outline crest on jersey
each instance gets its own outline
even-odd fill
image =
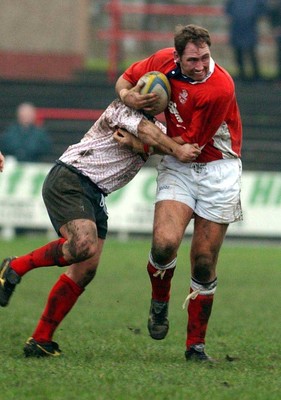
[[[181,104],[185,104],[187,100],[188,96],[188,93],[186,89],[182,89],[182,90],[179,95],[179,100]]]

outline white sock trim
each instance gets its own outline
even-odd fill
[[[215,278],[212,282],[206,283],[201,283],[191,278],[190,286],[192,290],[192,292],[188,294],[182,306],[183,309],[185,309],[188,301],[190,300],[194,300],[199,294],[202,295],[211,295],[215,293],[217,286],[217,278]]]
[[[149,256],[149,260],[150,264],[156,268],[157,269],[163,271],[169,269],[175,268],[177,260],[177,257],[172,260],[172,261],[165,265],[163,265],[156,263],[153,259],[151,252],[150,252]]]
[[[217,286],[217,278],[215,278],[212,282],[206,283],[201,283],[197,281],[196,281],[192,278],[191,277],[190,286],[194,292],[199,290],[200,294],[205,295],[210,295],[215,293]]]

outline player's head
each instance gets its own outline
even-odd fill
[[[201,81],[205,79],[209,72],[211,55],[210,51],[211,41],[209,33],[206,29],[195,25],[190,25],[184,26],[178,25],[175,35],[175,62],[180,66],[182,74],[189,77],[195,81]]]
[[[208,47],[211,47],[211,39],[208,30],[202,27],[195,25],[192,24],[184,26],[182,25],[177,25],[174,37],[174,45],[177,52],[180,57],[182,56],[186,47],[187,43],[192,43],[199,47],[203,45],[208,45]]]

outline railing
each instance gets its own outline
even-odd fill
[[[70,108],[66,109],[58,108],[43,108],[37,107],[37,114],[36,119],[39,126],[43,124],[45,120],[83,120],[96,121],[100,117],[104,110],[96,109],[90,110],[92,109],[76,109]],[[162,122],[166,121],[163,113],[157,116],[157,119]]]
[[[58,120],[90,120],[94,121],[98,119],[104,110],[78,109],[73,109],[67,108],[69,109],[53,108],[42,108],[38,107],[37,110],[37,121],[38,125],[43,125],[44,121],[49,119]]]
[[[227,18],[222,5],[198,5],[162,4],[148,4],[127,2],[120,0],[109,0],[104,7],[104,12],[108,15],[110,28],[98,31],[98,38],[108,42],[108,64],[107,77],[109,82],[114,82],[118,74],[118,66],[122,41],[126,39],[134,39],[138,42],[161,41],[171,41],[173,34],[171,31],[161,32],[157,31],[157,26],[152,30],[124,29],[123,25],[123,16],[130,15],[173,16],[198,16],[202,16],[212,18]],[[229,42],[228,32],[224,30],[220,32],[212,32],[212,43],[228,46]],[[267,46],[274,46],[274,42],[272,34],[264,32],[260,41]]]
[[[133,38],[139,41],[154,41],[171,40],[171,32],[165,32],[138,30],[125,30],[122,26],[122,16],[128,14],[156,15],[169,16],[196,15],[200,16],[201,15],[213,17],[222,17],[224,13],[223,7],[216,5],[212,6],[194,5],[185,5],[153,4],[149,5],[138,3],[130,4],[122,2],[121,0],[113,0],[106,2],[105,11],[109,16],[110,29],[98,31],[98,38],[109,41],[108,50],[108,80],[113,83],[116,78],[118,71],[118,58],[120,51],[120,43],[127,38]],[[219,43],[227,43],[227,37],[224,33],[212,34],[212,41]]]

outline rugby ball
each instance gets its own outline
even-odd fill
[[[159,99],[155,105],[154,109],[148,114],[155,115],[162,113],[167,107],[170,99],[171,93],[171,89],[170,84],[166,76],[162,73],[158,71],[150,71],[144,75],[139,79],[138,83],[143,85],[140,92],[142,94],[152,93],[156,93],[159,97]]]

